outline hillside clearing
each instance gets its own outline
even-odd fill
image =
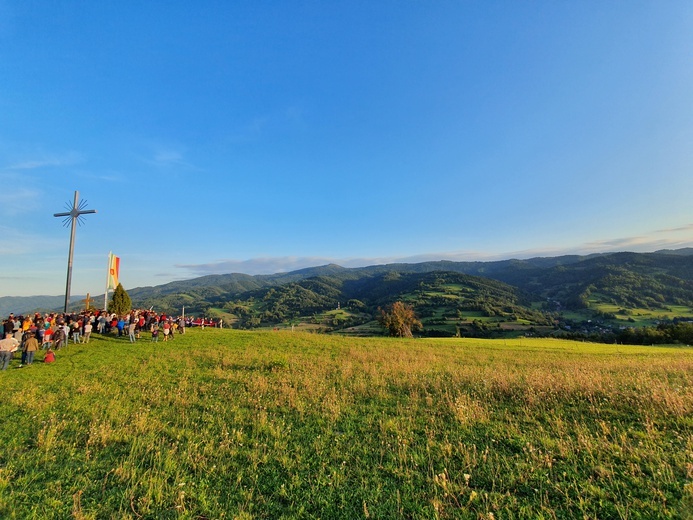
[[[608,346],[553,340],[392,339],[350,338],[291,332],[245,332],[208,329],[192,330],[168,343],[97,337],[90,345],[72,345],[59,352],[56,364],[8,370],[0,378],[3,393],[0,464],[0,515],[4,518],[544,518],[681,518],[693,499],[693,349]]]

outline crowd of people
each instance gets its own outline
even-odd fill
[[[41,350],[45,351],[43,362],[51,362],[55,360],[55,351],[59,350],[70,343],[89,343],[93,332],[100,334],[111,334],[127,338],[133,343],[142,338],[142,333],[147,332],[151,341],[170,341],[175,339],[176,334],[184,334],[187,327],[195,325],[219,326],[223,323],[208,320],[169,316],[146,310],[134,310],[123,316],[98,310],[90,310],[76,313],[54,313],[17,316],[11,313],[8,318],[0,323],[0,370],[6,370],[15,353],[21,351],[21,360],[20,367],[29,366],[34,362],[36,352]]]

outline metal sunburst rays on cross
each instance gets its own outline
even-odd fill
[[[76,196],[75,201],[71,204],[68,202],[65,203],[65,207],[68,211],[64,213],[53,214],[57,217],[64,216],[63,223],[63,227],[68,227],[72,222],[72,218],[76,219],[77,224],[81,225],[85,223],[84,214],[97,212],[94,210],[86,210],[88,203],[86,199],[83,199],[78,201]]]
[[[74,200],[72,204],[66,203],[66,208],[69,212],[57,213],[53,217],[65,217],[63,221],[64,227],[71,226],[71,234],[69,250],[67,277],[65,296],[64,313],[68,312],[70,293],[71,279],[73,259],[75,235],[75,223],[82,224],[84,220],[82,215],[96,213],[96,210],[86,210],[87,200],[79,201],[79,192],[75,191],[74,196]]]

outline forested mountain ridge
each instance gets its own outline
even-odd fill
[[[374,312],[396,301],[404,301],[413,307],[419,316],[429,321],[434,320],[436,325],[442,325],[472,317],[506,317],[512,320],[523,319],[539,324],[547,324],[546,314],[531,308],[531,301],[518,289],[496,280],[447,271],[405,273],[390,271],[354,279],[343,279],[321,276],[242,294],[234,300],[223,303],[223,308],[238,317],[240,328],[251,328],[259,325],[302,321],[333,326],[350,326],[372,321]],[[341,308],[342,312],[332,312]]]
[[[570,312],[594,311],[595,315],[631,321],[639,316],[693,316],[693,249],[647,253],[618,253],[486,262],[460,262],[442,261],[346,268],[333,264],[290,272],[255,276],[240,274],[213,275],[151,287],[140,287],[128,291],[134,306],[179,315],[184,306],[187,314],[223,315],[240,326],[256,326],[309,321],[334,327],[372,322],[379,309],[399,300],[411,304],[424,322],[425,329],[452,332],[491,324],[498,327],[548,325],[557,321]],[[23,312],[17,299],[12,299],[14,308],[5,312]]]
[[[509,269],[496,274],[497,278],[541,298],[554,300],[569,308],[584,308],[589,297],[596,293],[600,301],[631,307],[655,308],[668,305],[691,305],[693,293],[693,256],[662,253],[615,253],[586,259],[567,265],[558,265],[548,268],[532,268],[520,270]]]
[[[693,250],[671,252],[594,254],[586,256],[571,255],[549,258],[518,259],[488,262],[462,262],[440,261],[409,264],[389,264],[347,269],[333,264],[286,273],[257,276],[231,274],[212,276],[130,291],[134,303],[172,313],[179,313],[183,305],[189,313],[213,313],[215,309],[236,317],[238,325],[251,327],[309,320],[343,326],[372,320],[378,309],[399,300],[409,303],[424,320],[425,326],[453,331],[486,321],[534,325],[554,324],[562,311],[591,309],[603,316],[605,306],[663,314],[673,306],[693,308]],[[340,307],[343,313],[332,312]]]

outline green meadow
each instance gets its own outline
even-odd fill
[[[71,345],[57,352],[57,362],[18,369],[18,359],[0,377],[0,517],[6,519],[163,519],[390,518],[415,519],[693,518],[693,349],[613,346],[525,338],[513,340],[349,338],[290,331],[247,332],[212,329],[191,329],[173,341],[151,343],[148,336],[133,345],[125,338],[95,337],[89,345]]]
[[[598,298],[591,298],[588,302],[588,309],[613,316],[612,320],[630,326],[637,327],[654,326],[661,321],[672,320],[678,318],[693,319],[693,308],[683,305],[667,305],[660,308],[653,309],[632,307],[628,308],[618,305],[610,303],[605,303]],[[572,319],[587,319],[585,311],[575,313]],[[570,313],[563,313],[567,315]]]

